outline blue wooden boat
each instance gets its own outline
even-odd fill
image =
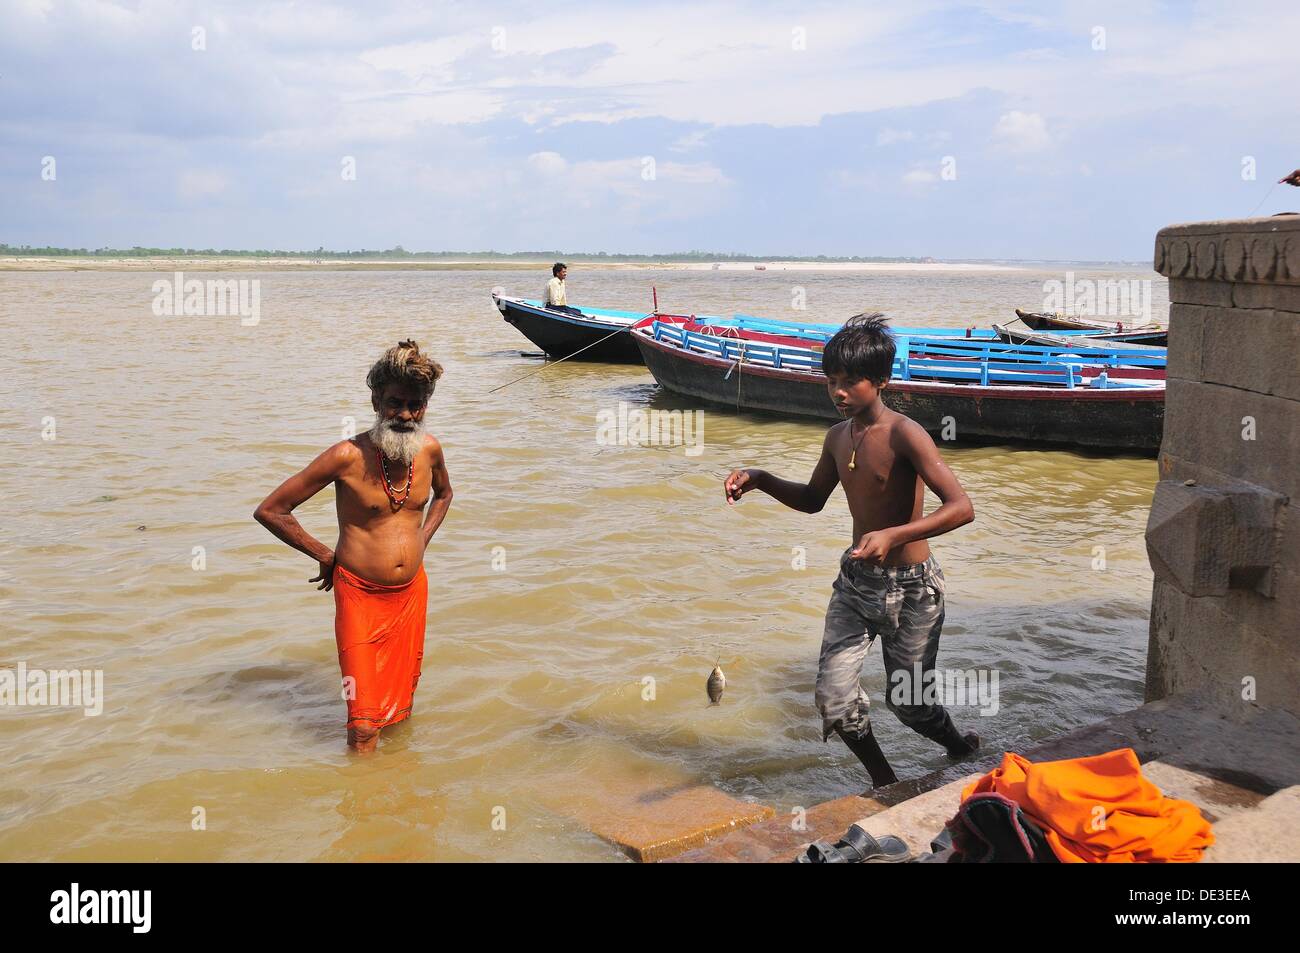
[[[1102,362],[1100,355],[1054,353],[1050,347],[1031,352],[995,341],[970,341],[950,335],[941,338],[901,335],[892,378],[883,395],[887,405],[942,435],[948,427],[957,440],[1019,441],[1155,452],[1161,437],[1165,388],[1163,365],[1134,366]],[[654,377],[663,389],[732,409],[836,420],[841,419],[831,400],[821,368],[820,344],[805,339],[738,328],[725,330],[686,319],[654,319],[628,331]]]
[[[1064,364],[1078,368],[1086,378],[1107,369],[1111,378],[1164,380],[1167,363],[1167,349],[1081,340],[1069,340],[1036,344],[1004,342],[996,339],[933,338],[926,333],[895,333],[897,354],[926,359],[941,358],[1023,365]],[[907,375],[911,364],[900,357],[902,374]]]
[[[648,314],[603,308],[585,307],[562,310],[546,307],[539,301],[493,294],[493,300],[501,314],[549,357],[625,363],[643,363],[643,356],[630,334],[631,329],[657,321],[693,325],[705,334],[758,341],[768,336],[819,350],[842,325],[771,319],[739,314],[733,316]],[[1153,369],[1147,376],[1163,376],[1164,349],[1136,347],[1119,343],[1074,338],[1036,343],[1007,343],[995,328],[930,328],[890,326],[901,353],[947,358],[1035,364],[1067,357],[1069,362],[1087,367],[1137,367]]]
[[[782,335],[826,343],[843,325],[764,318],[740,314],[729,317],[713,316],[690,316],[698,323],[722,329],[732,328],[741,331]],[[917,338],[932,338],[948,340],[999,341],[999,334],[991,328],[930,328],[898,326],[890,324],[890,330],[895,336],[908,335]]]

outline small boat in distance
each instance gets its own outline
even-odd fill
[[[1038,345],[1060,348],[1080,347],[1103,348],[1119,352],[1126,350],[1147,350],[1166,347],[1163,343],[1148,341],[1144,336],[1131,341],[1127,336],[1103,335],[1080,331],[1058,331],[1052,332],[1028,330],[1013,327],[1009,324],[1001,325],[995,323],[992,327],[1000,341],[1010,344]]]
[[[1016,308],[1015,312],[1020,321],[1032,330],[1054,332],[1082,332],[1091,337],[1166,347],[1168,328],[1153,324],[1126,327],[1122,322],[1103,323],[1061,314],[1026,312]]]

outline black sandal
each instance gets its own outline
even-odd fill
[[[911,851],[901,839],[892,835],[884,835],[878,839],[855,823],[848,830],[840,841],[833,845],[825,841],[818,841],[810,844],[795,862],[802,863],[894,863],[905,862],[911,859]]]

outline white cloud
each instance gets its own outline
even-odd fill
[[[453,64],[455,60],[478,45],[486,46],[488,37],[481,35],[463,34],[459,36],[444,37],[431,41],[406,43],[366,50],[359,54],[358,59],[380,72],[388,71],[401,73],[409,82],[451,82],[454,78]]]
[[[422,91],[417,89],[360,97],[342,96],[330,132],[337,137],[365,140],[393,139],[408,136],[425,124],[458,124],[480,122],[494,117],[502,111],[503,98],[500,94],[481,90]]]
[[[191,0],[143,3],[136,9],[80,0],[43,17],[22,6],[0,7],[0,37],[9,32],[16,45],[90,50],[84,70],[38,71],[43,96],[30,98],[46,109],[64,89],[91,90],[78,77],[102,76],[110,88],[79,99],[88,110],[108,101],[112,114],[164,113],[171,99],[191,109],[208,89],[246,108],[230,122],[263,120],[288,130],[339,126],[348,135],[372,122],[377,138],[407,134],[424,122],[467,123],[504,117],[554,125],[578,118],[606,121],[650,117],[715,125],[809,125],[829,115],[919,106],[985,89],[1009,97],[1028,115],[1068,116],[1077,123],[1184,103],[1203,109],[1216,105],[1270,114],[1253,90],[1285,86],[1291,75],[1300,10],[1280,2],[1246,8],[1203,6],[1194,16],[1104,0],[1095,11],[1074,3],[1030,13],[1019,0],[980,0],[981,16],[1014,26],[1012,47],[933,29],[933,20],[954,10],[947,0],[922,0],[865,14],[845,8],[811,7],[797,21],[807,30],[807,50],[792,50],[790,26],[778,17],[752,16],[730,0],[642,8],[609,6],[592,15],[569,16],[560,10],[519,10],[488,3],[470,12],[378,2],[363,9],[323,1],[306,17],[290,5],[231,4],[219,18]],[[209,23],[209,50],[195,55],[184,41],[194,23]],[[1112,24],[1107,52],[1091,51],[1088,31],[1097,22]],[[147,95],[141,92],[144,75],[127,67],[143,61],[153,64]],[[877,145],[906,141],[907,130],[885,129]],[[502,24],[504,45],[494,50],[492,24]],[[6,81],[32,65],[20,61],[6,72]]]
[[[994,141],[1001,146],[1014,152],[1028,152],[1039,151],[1051,146],[1053,141],[1042,116],[1036,113],[1027,113],[1017,110],[1002,114],[995,125],[993,132]]]
[[[1230,192],[1242,183],[1215,150],[1283,157],[1294,152],[1295,130],[1277,120],[1276,100],[1257,91],[1293,88],[1300,6],[1286,0],[1233,5],[1211,0],[1187,8],[1112,0],[1031,6],[1023,0],[922,0],[877,11],[810,5],[794,14],[757,14],[734,0],[669,0],[657,7],[612,4],[585,10],[569,0],[544,8],[496,3],[452,6],[376,0],[364,7],[322,0],[305,16],[299,5],[230,0],[217,15],[201,0],[0,2],[0,58],[7,95],[0,121],[0,155],[58,155],[59,188],[33,192],[23,163],[0,163],[0,207],[12,240],[85,244],[128,240],[163,245],[207,240],[347,245],[402,240],[431,247],[453,240],[471,245],[608,248],[623,240],[768,245],[773,234],[804,250],[833,250],[838,228],[802,224],[842,211],[842,188],[858,189],[883,216],[891,199],[947,190],[938,180],[940,154],[958,154],[965,169],[990,174],[988,190],[952,189],[953,217],[982,223],[965,233],[911,221],[888,237],[962,253],[1046,255],[1059,232],[1031,236],[1030,198],[1046,178],[1090,174],[1124,216],[1099,216],[1090,240],[1098,251],[1124,230],[1123,248],[1149,252],[1149,232],[1188,206],[1222,214],[1255,206]],[[1226,189],[1176,194],[1162,187],[1174,157],[1190,170],[1188,181],[1223,174]],[[1019,178],[994,211],[986,205],[1008,169]],[[361,175],[354,183],[340,181],[339,159],[356,155]],[[1068,143],[1072,162],[1030,162]],[[787,167],[796,170],[799,189],[770,188]],[[1107,24],[1108,50],[1091,49],[1090,29]],[[791,24],[807,27],[807,50],[791,49]],[[190,29],[207,26],[207,51],[190,49]],[[641,155],[658,156],[656,181],[642,179]],[[504,43],[493,48],[494,24],[504,25]],[[1081,199],[1073,195],[1060,212],[1079,211]]]
[[[552,151],[544,151],[531,154],[527,160],[529,167],[543,175],[550,176],[562,174],[568,169],[568,163],[562,155]]]
[[[657,176],[667,180],[696,185],[702,184],[719,185],[727,185],[731,183],[718,167],[708,162],[690,163],[663,162],[657,164]]]
[[[697,130],[687,135],[680,137],[669,146],[669,150],[675,152],[690,152],[703,146],[709,134],[709,130]]]
[[[642,156],[612,160],[592,160],[572,163],[569,183],[574,190],[593,193],[605,191],[627,195],[638,195],[665,185],[688,187],[704,186],[723,187],[732,184],[719,167],[707,162],[689,163],[658,161],[654,163],[654,177],[648,180],[644,174],[647,167]]]

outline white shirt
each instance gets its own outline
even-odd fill
[[[544,304],[548,306],[556,305],[563,306],[567,306],[565,284],[563,280],[558,277],[552,277],[547,284],[546,288]]]

